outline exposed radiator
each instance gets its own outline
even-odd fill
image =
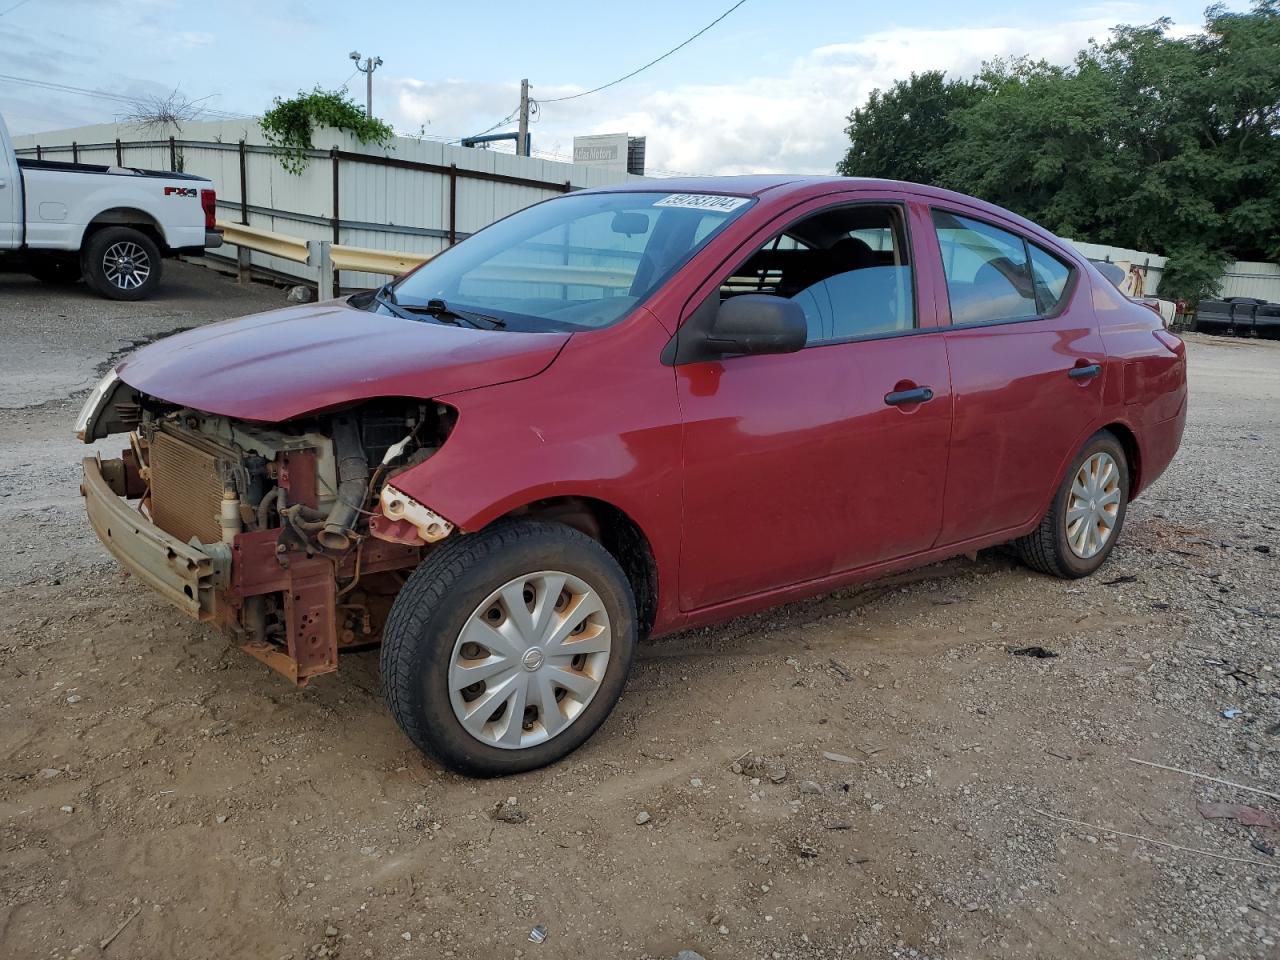
[[[163,530],[185,542],[194,537],[206,544],[220,542],[222,533],[219,518],[223,487],[219,471],[219,456],[214,452],[158,429],[151,440],[149,456],[152,520]]]

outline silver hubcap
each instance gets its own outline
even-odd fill
[[[1116,461],[1108,453],[1100,452],[1095,454],[1083,463],[1072,483],[1068,501],[1065,521],[1067,541],[1073,553],[1081,559],[1090,559],[1106,546],[1112,536],[1121,503],[1120,472]]]
[[[586,582],[562,572],[544,571],[515,578],[491,594],[468,619],[455,644],[449,666],[449,694],[454,714],[467,732],[486,745],[507,749],[527,748],[545,742],[568,728],[583,712],[597,692],[609,663],[611,644],[610,622],[602,600]]]
[[[103,265],[106,278],[112,285],[124,290],[135,289],[143,285],[150,275],[150,262],[148,254],[139,244],[129,241],[123,241],[111,245],[103,255]]]

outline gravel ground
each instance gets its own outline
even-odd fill
[[[375,654],[350,655],[341,673],[299,691],[124,579],[87,529],[76,492],[75,398],[107,355],[170,329],[284,303],[281,295],[176,265],[160,300],[121,306],[0,276],[0,330],[18,349],[1,358],[5,410],[0,411],[0,514],[11,545],[0,564],[0,957],[535,958],[549,952],[659,960],[689,948],[709,959],[865,957],[1273,958],[1279,955],[1280,829],[1201,815],[1201,803],[1245,804],[1280,819],[1280,801],[1235,787],[1132,762],[1132,757],[1279,793],[1280,547],[1280,343],[1189,336],[1193,396],[1184,447],[1167,475],[1133,506],[1117,552],[1096,577],[1071,584],[1034,575],[998,551],[646,645],[618,711],[586,747],[554,768],[498,782],[467,781],[427,765],[394,728],[379,698]],[[1009,654],[1030,645],[1058,654],[1045,659]],[[546,925],[546,943],[528,941],[534,924]]]

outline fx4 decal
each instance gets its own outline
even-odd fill
[[[195,197],[199,194],[195,188],[174,187],[170,186],[164,188],[164,196]]]

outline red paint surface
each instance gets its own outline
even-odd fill
[[[273,421],[380,395],[445,398],[460,413],[457,428],[438,454],[396,478],[396,485],[469,532],[536,500],[561,496],[596,498],[626,513],[648,538],[659,573],[657,632],[708,622],[1008,540],[1034,528],[1082,441],[1109,425],[1137,447],[1134,493],[1152,483],[1176,453],[1186,416],[1186,368],[1182,343],[1162,331],[1155,313],[1125,299],[1076,252],[1033,224],[981,201],[925,187],[876,181],[753,177],[635,184],[604,189],[751,194],[760,201],[717,236],[643,306],[611,328],[570,335],[460,329],[355,312],[333,303],[282,311],[194,330],[140,351],[119,368],[124,381],[164,399],[244,419]],[[730,268],[783,225],[828,205],[866,199],[908,206],[920,328],[913,335],[811,347],[792,355],[741,357],[671,368],[659,360],[670,336]],[[929,220],[929,205],[941,204],[1025,235],[1075,265],[1079,275],[1065,310],[1051,319],[952,329],[941,262]],[[884,394],[916,385],[931,387],[935,398],[914,407],[886,407]],[[1067,371],[1090,362],[1104,368],[1093,380],[1071,380]]]
[[[208,412],[251,421],[278,422],[359,400],[395,396],[429,399],[450,392],[533,376],[547,367],[567,340],[568,334],[503,332],[496,336],[489,332],[398,318],[350,308],[342,300],[279,310],[216,323],[183,332],[138,350],[116,368],[123,381],[158,398]]]

